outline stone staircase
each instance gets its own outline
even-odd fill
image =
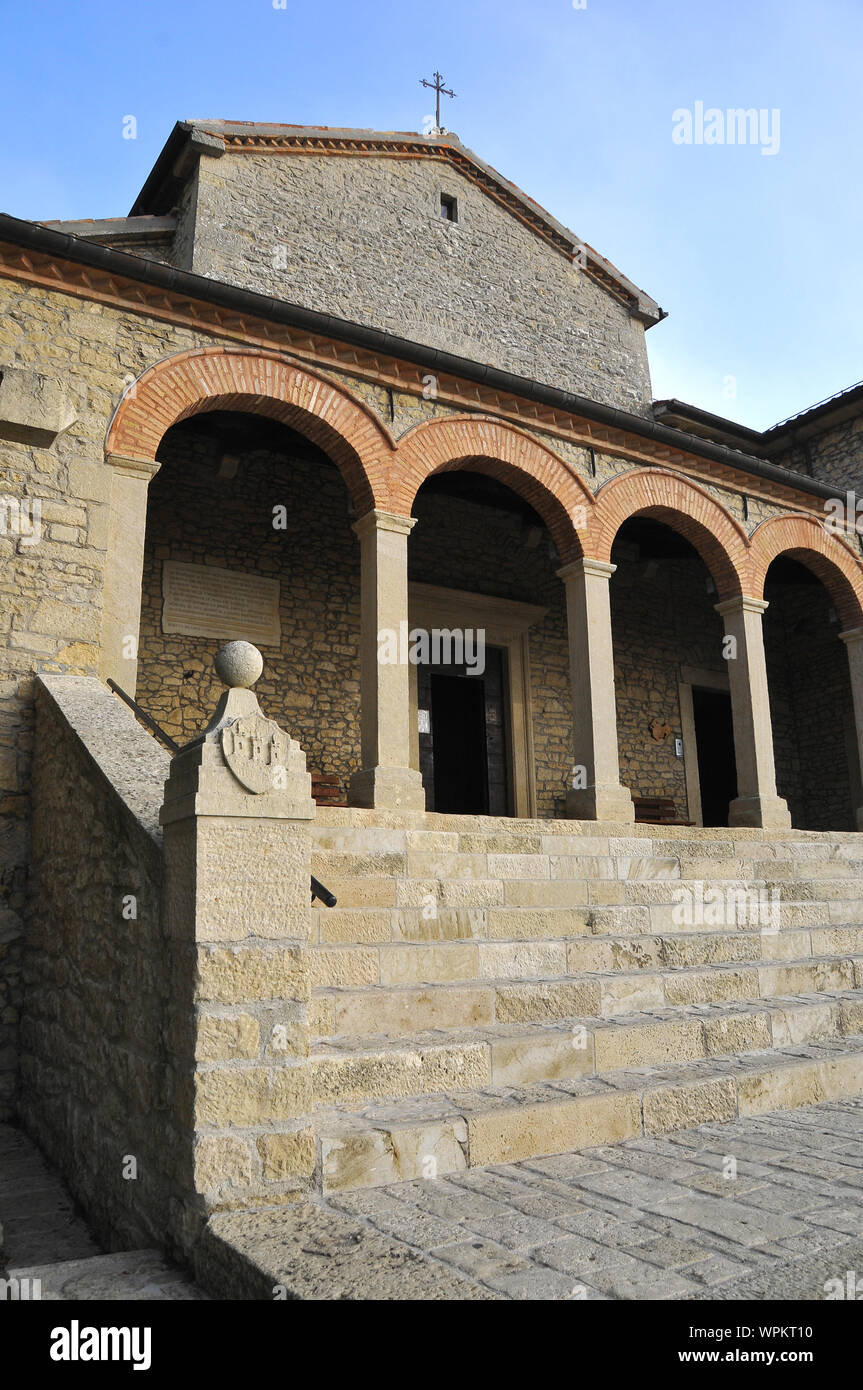
[[[383,813],[321,807],[314,825],[312,871],[339,897],[336,909],[315,908],[312,953],[312,1065],[323,1190],[371,1186],[547,1154],[863,1092],[863,836],[654,826],[599,827],[589,823]]]

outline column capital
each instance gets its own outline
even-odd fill
[[[416,518],[386,512],[381,510],[373,509],[360,518],[354,523],[352,529],[361,539],[374,531],[388,531],[400,534],[408,535],[416,524]]]
[[[104,462],[117,470],[125,473],[144,481],[149,482],[159,469],[161,465],[159,461],[112,453],[106,453]]]
[[[558,577],[565,582],[572,578],[583,575],[591,575],[608,579],[616,571],[617,565],[587,557],[582,557],[565,565],[556,571]]]
[[[737,595],[714,605],[715,611],[722,616],[730,613],[751,612],[761,614],[765,612],[769,605],[768,601],[744,595]]]
[[[838,633],[839,638],[847,645],[854,645],[863,641],[863,626],[851,629]]]

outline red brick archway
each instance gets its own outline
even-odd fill
[[[686,538],[699,553],[715,581],[719,600],[750,592],[750,562],[746,535],[742,527],[725,508],[700,487],[686,478],[660,469],[639,469],[614,478],[602,486],[596,496],[596,507],[585,543],[586,552],[593,558],[608,562],[614,540],[623,522],[636,515],[647,516],[664,523]]]
[[[563,459],[527,433],[484,415],[432,420],[415,426],[399,441],[390,493],[390,511],[409,515],[420,486],[433,473],[466,469],[484,473],[509,487],[535,508],[550,530],[562,562],[570,561],[582,553],[581,536],[595,504],[591,492]]]
[[[863,565],[844,538],[829,533],[823,524],[814,518],[796,515],[773,518],[760,524],[751,537],[754,595],[762,598],[768,570],[772,561],[781,556],[787,556],[808,567],[822,582],[830,594],[844,628],[849,629],[863,625]]]
[[[277,420],[300,432],[325,451],[340,469],[358,515],[385,504],[386,476],[394,445],[391,435],[363,403],[332,381],[266,352],[221,347],[197,349],[165,359],[144,372],[123,397],[108,430],[105,453],[153,462],[162,437],[171,426],[199,413],[217,410],[248,411]]]

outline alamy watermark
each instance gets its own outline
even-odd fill
[[[401,621],[398,628],[385,628],[378,632],[378,663],[385,665],[405,665],[464,666],[468,674],[481,675],[485,669],[485,629],[410,628],[408,621]]]
[[[827,1280],[823,1286],[827,1301],[847,1300],[856,1301],[863,1301],[863,1277],[857,1276],[855,1271],[849,1269],[846,1273],[844,1280],[839,1277]]]
[[[673,891],[672,921],[678,926],[758,927],[769,932],[779,931],[781,904],[779,890],[760,887],[706,885],[700,880],[687,885],[682,885]]]
[[[42,539],[41,506],[41,499],[26,497],[19,499],[12,496],[0,494],[0,536],[14,536],[19,537],[23,546],[31,546],[36,544]]]
[[[843,497],[829,498],[824,503],[825,518],[823,525],[828,534],[838,534],[851,531],[863,536],[863,497],[858,497],[853,490],[848,490]]]
[[[39,1301],[42,1297],[42,1282],[40,1278],[28,1278],[9,1277],[0,1279],[0,1302],[9,1301]]]
[[[713,107],[705,108],[704,101],[695,101],[693,108],[678,108],[672,114],[672,140],[677,145],[744,145],[761,146],[761,155],[776,155],[780,148],[780,109],[730,108],[725,110]]]

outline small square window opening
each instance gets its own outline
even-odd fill
[[[458,221],[458,203],[456,197],[443,193],[442,192],[440,200],[440,219],[455,223]]]

